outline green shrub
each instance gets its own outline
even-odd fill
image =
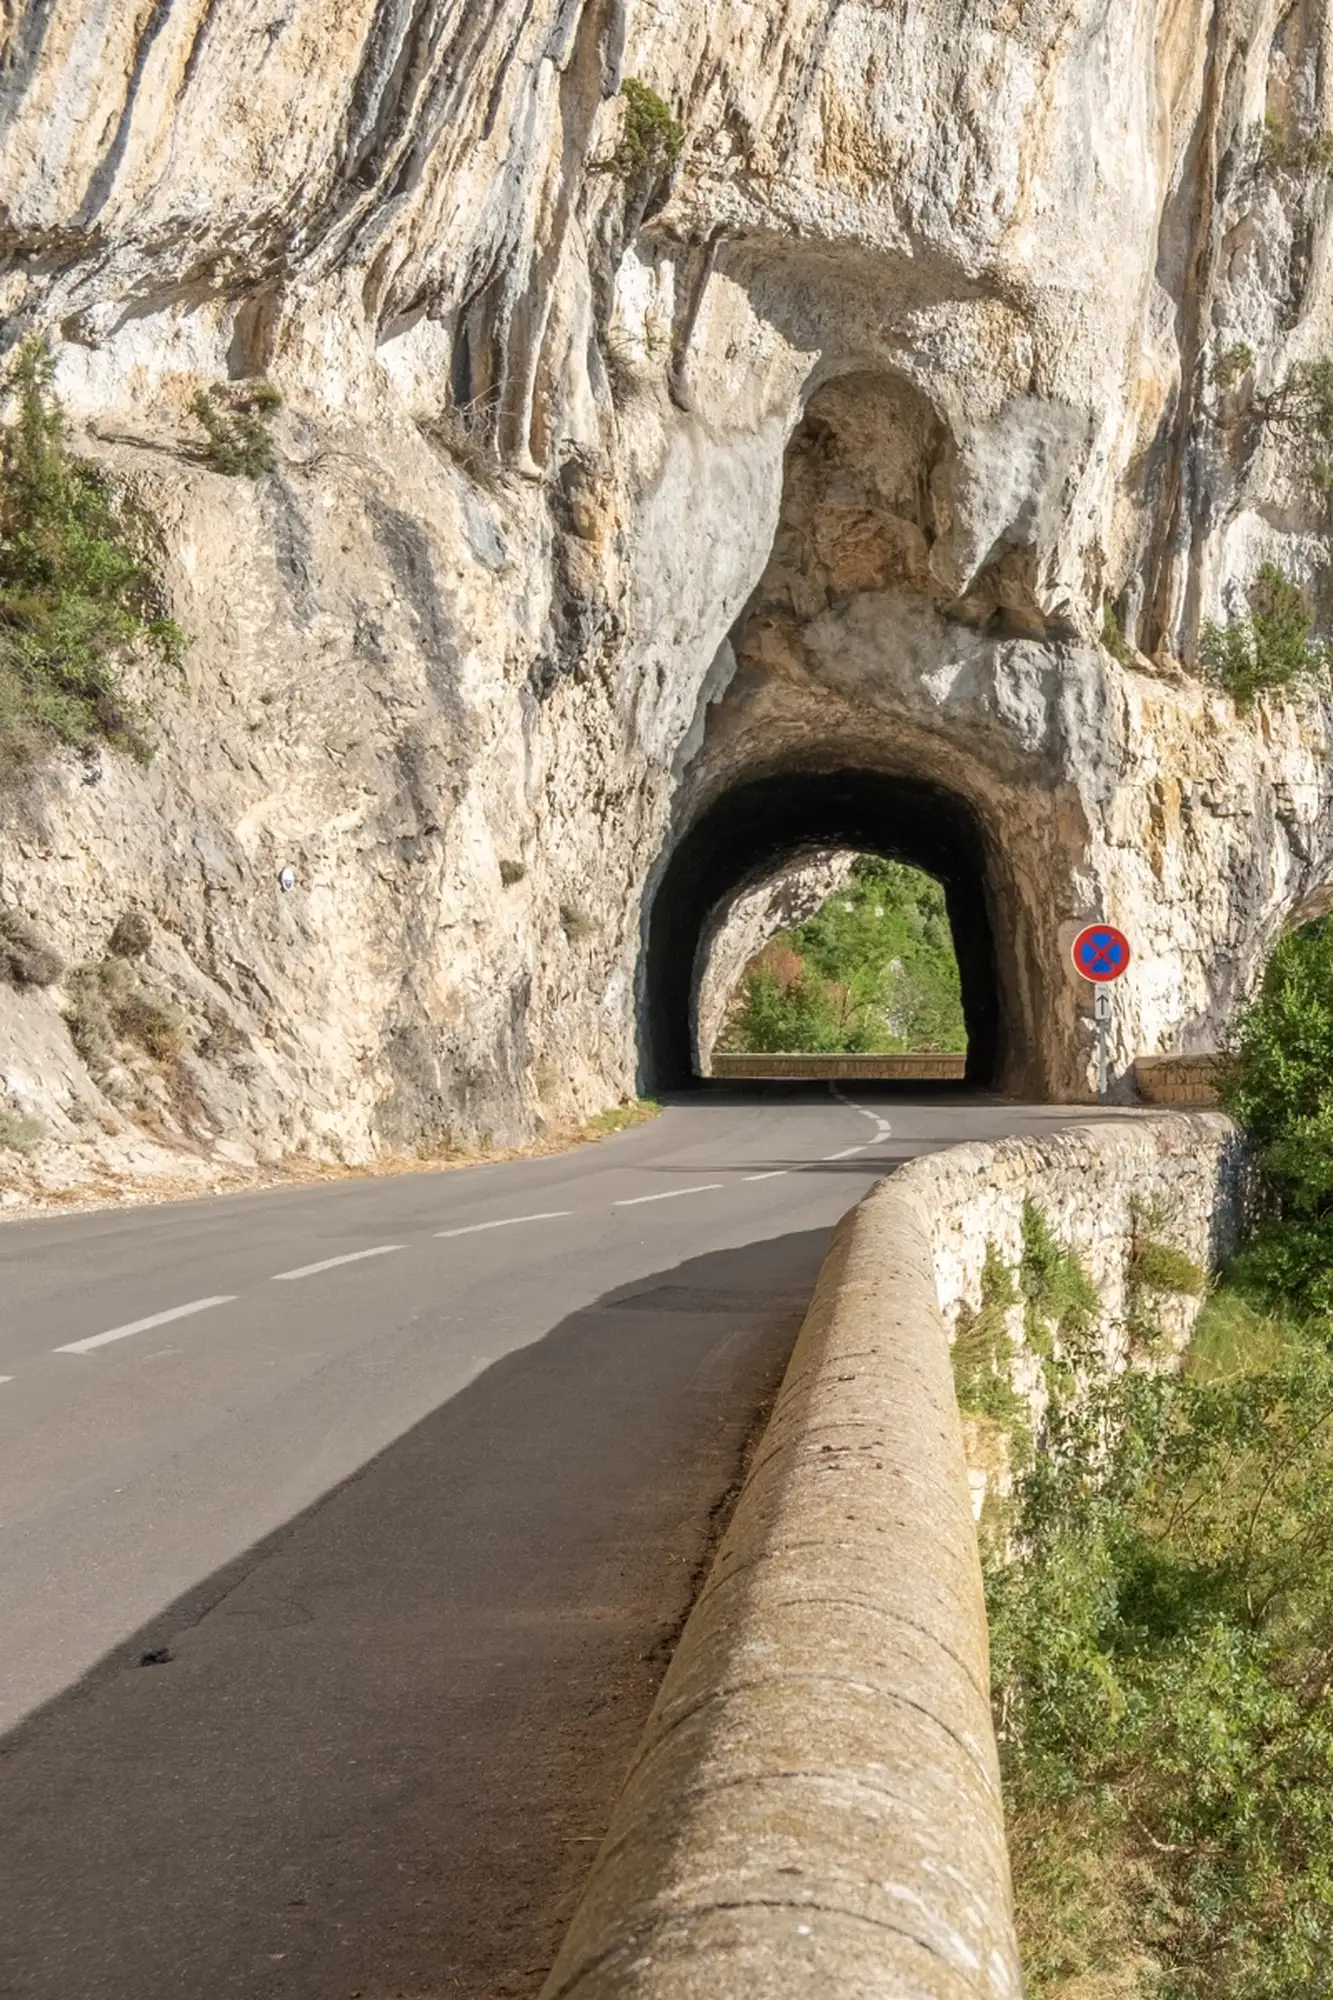
[[[1294,448],[1293,456],[1316,492],[1327,494],[1333,484],[1333,359],[1327,356],[1294,366],[1280,386],[1255,402],[1253,413],[1262,424],[1287,436]]]
[[[680,157],[685,139],[684,126],[675,119],[666,103],[656,92],[636,78],[626,77],[621,92],[625,106],[620,137],[614,151],[602,165],[627,180],[659,181],[670,174]]]
[[[205,433],[204,455],[210,465],[224,475],[258,478],[273,469],[274,447],[267,419],[281,404],[281,396],[268,384],[251,387],[198,390],[188,408]]]
[[[1153,1291],[1177,1295],[1202,1296],[1207,1287],[1207,1276],[1199,1265],[1173,1245],[1149,1238],[1134,1242],[1129,1271],[1131,1284]]]
[[[1263,1179],[1265,1209],[1251,1241],[1228,1269],[1234,1283],[1294,1311],[1333,1313],[1333,919],[1326,918],[1282,937],[1270,957],[1260,988],[1238,1022],[1235,1049],[1222,1082],[1222,1100],[1246,1131],[1255,1148]]]
[[[1101,642],[1106,651],[1120,664],[1128,666],[1134,664],[1134,655],[1126,640],[1113,607],[1109,599],[1104,603],[1101,633]]]
[[[987,1580],[993,1680],[1025,1971],[1031,2000],[1070,1994],[1180,2000],[1311,2000],[1330,1991],[1333,1939],[1333,1359],[1324,1343],[1292,1330],[1223,1380],[1129,1370],[1053,1400],[1036,1456],[1017,1486],[1007,1562],[991,1559]]]
[[[1030,1198],[1025,1198],[1021,1215],[1022,1250],[1017,1280],[1024,1307],[1024,1339],[1029,1348],[1044,1360],[1048,1390],[1059,1384],[1068,1390],[1092,1357],[1092,1343],[1100,1313],[1100,1298],[1076,1254],[1058,1242],[1042,1212]]]
[[[1247,343],[1238,342],[1228,346],[1215,357],[1210,370],[1210,377],[1213,384],[1225,393],[1234,389],[1255,364],[1254,350]]]
[[[1246,616],[1205,626],[1200,659],[1206,673],[1244,708],[1261,692],[1291,689],[1311,681],[1328,678],[1331,651],[1325,642],[1313,642],[1314,608],[1306,593],[1273,563],[1262,565],[1250,593],[1250,610]]]
[[[943,889],[937,880],[912,867],[873,856],[860,856],[846,885],[828,897],[817,912],[794,930],[778,933],[744,973],[738,998],[718,1047],[755,1053],[790,1052],[964,1051],[967,1045],[960,981]]]
[[[53,362],[44,342],[34,336],[22,342],[5,379],[16,413],[0,430],[0,764],[27,761],[55,741],[83,747],[101,739],[145,762],[151,753],[147,715],[124,692],[120,675],[125,659],[137,650],[153,653],[166,665],[179,666],[186,640],[168,615],[155,569],[158,537],[146,510],[114,488],[100,467],[69,452],[66,421],[53,388]]]
[[[994,1244],[988,1239],[980,1282],[980,1306],[974,1310],[965,1306],[959,1314],[951,1352],[957,1401],[963,1414],[988,1417],[1011,1431],[1022,1425],[1026,1408],[1012,1381],[1014,1353],[1008,1329],[1008,1313],[1019,1297],[1014,1275]]]
[[[718,1046],[750,1053],[793,1053],[845,1052],[864,1048],[864,1026],[847,1004],[845,994],[837,994],[829,983],[808,971],[798,959],[794,971],[782,962],[781,952],[751,966],[744,975],[740,1008],[730,1021]]]

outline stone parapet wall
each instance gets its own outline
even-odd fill
[[[713,1055],[709,1072],[714,1078],[737,1080],[797,1080],[808,1079],[912,1081],[962,1081],[965,1075],[967,1056],[960,1054],[913,1053],[896,1055],[825,1053],[787,1054],[718,1053]]]
[[[770,1423],[707,1582],[687,1623],[542,2000],[915,2000],[1017,2000],[1022,1991],[990,1704],[985,1609],[963,1435],[950,1369],[949,1322],[978,1297],[987,1241],[1017,1257],[1024,1199],[1032,1198],[1102,1288],[1109,1328],[1125,1300],[1126,1267],[1142,1202],[1170,1214],[1173,1242],[1203,1262],[1230,1247],[1244,1202],[1245,1169],[1235,1129],[1220,1116],[1181,1114],[1107,1121],[1044,1138],[962,1146],[914,1163],[881,1184],[839,1225]]]
[[[1134,1080],[1140,1096],[1145,1103],[1152,1105],[1196,1106],[1202,1108],[1215,1108],[1219,1101],[1219,1082],[1223,1058],[1215,1054],[1190,1056],[1139,1057],[1134,1064]]]
[[[1101,1120],[1043,1137],[961,1145],[911,1163],[881,1191],[911,1202],[931,1243],[940,1309],[952,1331],[961,1308],[979,1304],[982,1267],[989,1242],[1012,1265],[1020,1260],[1023,1203],[1033,1200],[1060,1241],[1077,1253],[1101,1299],[1104,1322],[1110,1330],[1127,1315],[1129,1255],[1137,1228],[1155,1212],[1153,1229],[1205,1269],[1215,1268],[1236,1243],[1247,1194],[1246,1154],[1236,1127],[1220,1112],[1181,1112]]]

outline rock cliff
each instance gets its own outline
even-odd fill
[[[1310,693],[1238,710],[1194,674],[1203,624],[1235,612],[1262,561],[1277,561],[1327,608],[1328,508],[1291,385],[1333,346],[1329,242],[1330,18],[1319,0],[557,0],[104,0],[18,0],[0,23],[5,337],[45,331],[79,442],[157,516],[175,614],[192,638],[183,677],[139,669],[160,737],[153,763],[62,751],[4,780],[0,900],[65,962],[60,979],[0,984],[0,1049],[11,1117],[42,1123],[54,1180],[171,1152],[362,1159],[486,1131],[507,1139],[636,1087],[648,909],[682,835],[731,787],[775,773],[854,770],[931,785],[979,830],[994,951],[1001,1081],[1039,1093],[1087,1094],[1091,1030],[1062,958],[1073,927],[1096,914],[1124,923],[1138,950],[1115,1016],[1116,1057],[1211,1046],[1274,933],[1333,883],[1329,702]],[[68,1028],[127,910],[148,919],[133,979],[178,1011],[170,1059]],[[227,478],[206,461],[191,399],[262,379],[280,393],[270,474]]]

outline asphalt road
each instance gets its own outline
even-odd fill
[[[705,1096],[672,1106],[653,1124],[555,1158],[0,1226],[0,1730],[0,1996],[48,2000],[343,2000],[530,1994],[541,1982],[755,1430],[776,1388],[833,1223],[888,1166],[958,1139],[1050,1126],[1069,1114],[954,1098],[912,1103],[858,1086],[855,1103],[815,1090]]]

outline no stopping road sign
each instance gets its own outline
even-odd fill
[[[1092,924],[1079,931],[1070,951],[1075,969],[1082,977],[1096,984],[1102,984],[1116,980],[1125,972],[1130,962],[1131,950],[1127,936],[1116,927],[1106,924]]]

